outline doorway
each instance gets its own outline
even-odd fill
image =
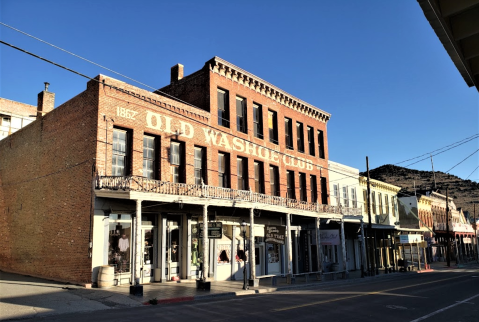
[[[264,244],[258,244],[260,245],[255,245],[255,270],[256,276],[259,276],[264,275],[264,264],[263,266],[265,256],[264,251]]]
[[[141,259],[142,271],[141,277],[142,277],[141,283],[150,283],[153,279],[153,271],[155,248],[154,231],[153,226],[149,225],[142,225],[141,235],[142,245],[142,255]]]
[[[181,233],[180,224],[179,220],[167,220],[166,239],[166,255],[165,261],[167,280],[169,281],[173,280],[177,280],[180,278],[181,264]]]

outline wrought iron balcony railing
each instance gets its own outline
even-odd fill
[[[149,179],[138,176],[99,176],[96,180],[96,189],[132,191],[143,192],[192,197],[198,197],[208,199],[219,199],[235,201],[243,201],[291,208],[301,210],[324,213],[330,213],[359,216],[363,213],[361,208],[352,208],[315,203],[257,193],[247,190],[237,190],[229,188],[225,188],[206,185],[175,183]]]

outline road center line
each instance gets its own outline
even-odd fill
[[[379,294],[397,290],[415,287],[444,281],[449,280],[460,278],[466,276],[458,276],[454,277],[431,281],[413,285],[403,286],[395,288],[377,291],[371,292],[366,292],[362,294],[345,297],[314,302],[302,304],[294,306],[276,309],[272,310],[272,312],[276,312],[290,310],[310,306],[338,301],[359,297]]]
[[[447,310],[456,306],[467,302],[479,296],[479,294],[476,294],[476,295],[467,299],[463,300],[444,308],[433,312],[429,314],[419,318],[411,321],[412,322],[416,322],[421,321],[432,316]]]

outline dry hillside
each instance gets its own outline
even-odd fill
[[[417,189],[433,188],[434,184],[433,171],[420,171],[392,165],[384,165],[369,171],[372,178],[398,186],[402,188],[401,192],[409,194],[414,193],[414,181]],[[469,180],[464,180],[456,176],[437,171],[435,172],[436,182],[436,187],[440,193],[445,194],[448,187],[449,192],[449,196],[454,198],[454,201],[457,207],[461,207],[464,211],[468,211],[473,216],[473,202],[479,202],[479,183]],[[476,207],[476,216],[479,216],[479,203]],[[366,173],[361,173],[361,175],[366,175]]]

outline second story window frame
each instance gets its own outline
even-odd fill
[[[143,137],[143,176],[149,179],[154,179],[159,180],[159,170],[158,172],[159,164],[159,157],[158,153],[159,149],[159,142],[160,138],[152,135],[145,134]]]
[[[246,99],[238,96],[236,96],[236,115],[237,131],[247,134],[248,131],[247,126],[247,103]]]
[[[328,204],[328,191],[327,178],[325,177],[320,177],[321,191],[321,203],[325,205]]]
[[[218,186],[221,187],[226,188],[230,188],[230,160],[229,153],[222,152],[218,152]]]
[[[350,205],[354,208],[357,208],[357,198],[356,189],[355,187],[351,187],[350,190],[350,199],[352,204]]]
[[[258,193],[265,193],[264,188],[264,166],[263,162],[258,161],[254,161],[254,170],[255,188],[255,192]]]
[[[255,103],[253,103],[253,117],[254,135],[255,137],[260,139],[264,139],[263,130],[263,114],[262,105]]]
[[[114,128],[113,131],[112,156],[112,176],[127,176],[131,174],[130,168],[131,148],[131,133],[130,131],[117,128]]]
[[[300,152],[304,153],[305,149],[304,148],[304,130],[303,123],[299,122],[296,122],[297,141],[297,148],[298,152]]]
[[[378,203],[379,209],[378,214],[381,215],[384,213],[383,204],[383,202],[382,193],[378,192]]]
[[[384,196],[385,200],[385,214],[389,215],[390,212],[389,197],[386,193]]]
[[[307,126],[308,143],[309,149],[308,147],[309,153],[309,155],[314,156],[315,156],[315,149],[314,128],[309,126]]]
[[[372,214],[376,215],[377,214],[376,203],[376,198],[375,191],[372,191],[371,194],[371,204]]]
[[[286,171],[287,187],[287,193],[286,198],[292,199],[296,199],[295,190],[295,180],[294,171],[288,170]]]
[[[339,206],[340,204],[340,197],[339,188],[339,184],[333,184],[333,196],[336,200],[336,205]]]
[[[218,125],[223,126],[229,128],[230,126],[229,100],[229,91],[219,88],[217,90],[217,98],[218,120]]]
[[[285,142],[286,148],[292,150],[294,149],[293,144],[293,131],[292,126],[293,122],[292,119],[285,117]]]
[[[342,189],[342,194],[343,204],[341,204],[345,207],[349,207],[348,189],[348,187],[347,186],[343,186]]]
[[[170,145],[170,153],[169,157],[170,165],[171,177],[170,181],[173,183],[186,183],[185,159],[185,146],[184,142],[176,141],[171,140]]]
[[[272,165],[269,167],[270,171],[270,192],[272,196],[280,196],[280,189],[279,172],[279,168],[276,166],[272,166]]]
[[[278,131],[277,116],[277,112],[272,110],[268,110],[268,121],[269,137],[269,141],[274,144],[278,144]]]
[[[195,184],[201,185],[202,183],[207,184],[207,174],[206,153],[206,147],[196,146],[194,148],[194,172]]]
[[[248,159],[244,157],[237,157],[237,189],[240,190],[248,190]]]
[[[311,202],[315,203],[316,202],[318,201],[317,184],[317,179],[316,175],[310,175],[310,182],[311,198]]]
[[[299,178],[299,185],[300,201],[307,201],[307,197],[306,180],[306,174],[300,172],[298,176]]]

